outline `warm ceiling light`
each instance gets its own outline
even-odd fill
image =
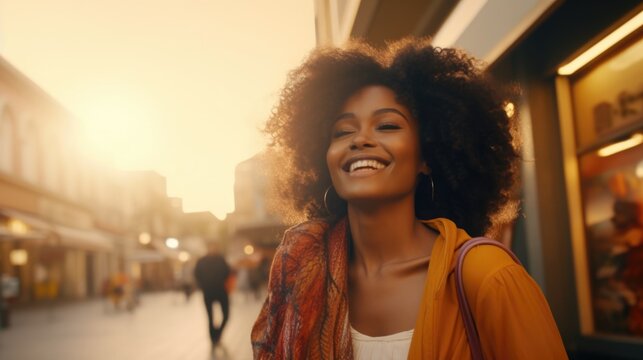
[[[22,266],[27,264],[28,260],[28,254],[26,250],[24,249],[15,249],[10,251],[9,257],[10,259],[10,263],[15,266]]]
[[[251,245],[246,245],[244,248],[244,253],[247,255],[252,255],[254,252],[254,247]]]
[[[150,243],[151,241],[151,236],[150,234],[146,232],[142,232],[139,236],[139,241],[142,245],[146,245]]]
[[[643,10],[634,17],[618,28],[570,62],[558,69],[558,74],[567,76],[572,74],[584,66],[595,58],[643,25]]]
[[[25,235],[29,232],[29,228],[28,227],[25,223],[18,219],[11,219],[8,224],[8,227],[10,231],[14,234],[19,235]]]
[[[179,240],[175,238],[167,238],[165,242],[166,246],[171,249],[177,249],[179,246]]]
[[[626,140],[611,144],[602,148],[597,151],[598,155],[602,157],[606,157],[614,154],[628,149],[643,143],[643,134],[637,133]]]
[[[185,262],[189,261],[191,256],[190,255],[189,253],[185,251],[181,251],[178,256],[178,258],[181,262]]]

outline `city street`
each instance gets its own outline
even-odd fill
[[[88,360],[116,359],[121,360],[133,359],[140,360],[167,360],[192,359],[199,360],[222,359],[243,360],[252,359],[249,331],[262,303],[239,294],[233,294],[231,301],[231,316],[222,338],[222,346],[212,349],[208,336],[206,315],[200,292],[193,295],[188,303],[180,292],[168,292],[142,295],[141,305],[131,313],[124,310],[114,312],[104,301],[96,300],[80,303],[61,305],[52,309],[43,308],[17,311],[13,313],[11,328],[0,330],[0,359],[7,360]]]

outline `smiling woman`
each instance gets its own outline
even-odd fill
[[[510,98],[478,69],[475,60],[456,50],[431,47],[428,41],[408,39],[378,51],[363,44],[351,44],[345,49],[319,49],[300,67],[292,72],[267,128],[290,167],[277,170],[284,177],[283,198],[289,200],[296,211],[304,212],[309,220],[288,230],[275,256],[269,281],[269,295],[251,333],[256,359],[407,359],[465,359],[482,355],[489,359],[566,359],[562,342],[546,301],[535,282],[507,253],[488,243],[475,248],[468,255],[459,279],[451,271],[458,252],[474,236],[484,235],[497,221],[497,215],[506,208],[515,179],[518,156],[514,126],[515,119],[504,110]],[[456,280],[462,282],[466,301],[471,305],[479,339],[466,332],[456,295]]]
[[[512,144],[516,143],[515,116],[509,118],[503,108],[515,95],[507,88],[498,86],[477,69],[475,60],[456,50],[425,47],[417,43],[397,43],[380,52],[363,44],[352,44],[344,51],[318,50],[304,65],[292,72],[275,113],[265,128],[293,171],[280,171],[278,176],[283,177],[283,198],[294,212],[305,213],[307,218],[340,219],[348,209],[343,199],[324,203],[324,198],[336,199],[327,165],[327,151],[333,142],[332,126],[346,124],[346,120],[356,121],[355,115],[342,111],[348,99],[366,86],[377,85],[390,89],[394,95],[393,109],[407,113],[411,127],[416,122],[415,136],[419,138],[421,155],[429,167],[430,176],[420,176],[415,195],[416,215],[421,218],[447,217],[473,235],[482,235],[499,218],[512,218],[503,214],[515,177],[518,152]]]
[[[347,100],[331,130],[331,140],[326,156],[328,169],[335,189],[341,198],[351,203],[379,201],[408,195],[411,202],[415,191],[418,174],[428,175],[428,168],[425,162],[421,160],[417,120],[412,117],[408,109],[396,101],[396,95],[389,88],[381,86],[369,86],[358,91]]]

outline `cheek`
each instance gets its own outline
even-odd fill
[[[337,163],[338,159],[338,152],[336,148],[331,144],[328,149],[326,153],[326,163],[327,169],[331,176],[332,178],[333,174],[333,171]]]
[[[400,158],[405,160],[404,162],[406,166],[411,167],[415,169],[421,169],[422,159],[421,150],[419,144],[417,140],[413,138],[405,138],[404,141],[397,144],[397,150],[396,152]]]

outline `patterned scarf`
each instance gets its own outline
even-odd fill
[[[273,261],[270,278],[268,297],[252,330],[251,337],[255,359],[352,359],[352,343],[350,331],[347,277],[348,271],[348,220],[343,219],[331,227],[326,223],[318,221],[301,224],[287,231]],[[452,267],[455,250],[471,237],[447,218],[436,218],[422,222],[439,233],[431,253],[431,263],[409,353],[409,359],[437,359],[440,350],[439,311],[440,304],[443,300],[448,275]]]
[[[288,230],[275,256],[271,270],[268,296],[252,330],[251,337],[255,359],[352,359],[352,344],[348,311],[347,273],[348,269],[348,260],[347,219],[342,219],[329,229],[329,225],[323,222],[308,222]]]

